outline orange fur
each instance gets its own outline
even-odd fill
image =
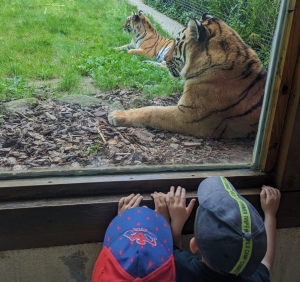
[[[126,33],[132,33],[132,39],[130,43],[116,48],[119,50],[128,50],[128,53],[134,55],[143,55],[151,58],[155,58],[160,63],[164,61],[164,57],[167,52],[172,44],[172,40],[166,38],[159,34],[150,21],[143,13],[142,11],[139,11],[139,14],[133,13],[133,15],[129,16],[123,25],[123,28]]]
[[[255,51],[245,44],[237,33],[222,21],[204,14],[201,22],[190,20],[189,25],[176,36],[173,46],[165,56],[166,64],[171,75],[175,77],[181,76],[185,82],[183,93],[177,105],[165,107],[147,107],[122,111],[114,111],[109,116],[109,122],[116,126],[144,126],[202,137],[225,138],[236,138],[252,136],[256,134],[262,103],[266,78],[266,74]]]

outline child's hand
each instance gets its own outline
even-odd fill
[[[155,192],[150,195],[152,196],[154,200],[155,210],[157,212],[164,217],[169,224],[170,224],[170,217],[167,204],[166,201],[166,194],[159,192]]]
[[[122,197],[119,202],[118,207],[118,214],[119,214],[128,209],[131,208],[139,206],[143,198],[144,197],[139,194],[132,194],[126,197]]]
[[[263,185],[262,188],[260,195],[261,206],[263,211],[265,215],[266,216],[270,215],[275,217],[279,206],[281,195],[280,191],[277,189],[269,186]]]
[[[182,229],[186,221],[190,215],[194,206],[196,199],[192,199],[187,207],[186,206],[186,192],[185,188],[180,188],[182,187],[178,186],[175,193],[174,192],[175,187],[173,186],[172,186],[167,194],[166,198],[166,202],[168,207],[171,220],[171,227],[173,236],[180,236],[181,234]]]
[[[264,221],[265,228],[267,236],[267,251],[264,258],[263,258],[262,262],[268,269],[270,271],[272,267],[274,261],[275,253],[276,231],[276,213],[278,209],[281,195],[279,190],[272,187],[263,185],[262,190],[260,194],[261,206],[265,216]]]

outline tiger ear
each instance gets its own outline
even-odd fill
[[[140,20],[139,15],[137,15],[134,11],[133,13],[133,17],[134,21],[138,21],[137,22]]]
[[[209,20],[207,19],[211,19],[214,17],[210,15],[211,14],[205,13],[202,15],[202,21]]]
[[[201,23],[201,22],[198,21],[194,19],[190,19],[189,24],[188,22],[188,26],[190,33],[190,37],[195,40],[197,41],[202,38],[206,35],[206,33],[205,29]]]
[[[141,10],[139,10],[139,15],[144,15],[144,12]]]
[[[202,25],[200,21],[194,19],[190,19],[188,25],[190,32],[190,37],[195,40],[197,41],[201,41],[209,35],[207,29]]]

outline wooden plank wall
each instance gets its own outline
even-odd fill
[[[276,176],[275,181],[277,186],[284,190],[300,190],[300,148],[299,144],[300,138],[300,48],[298,51],[298,57],[296,61],[296,69],[294,75],[293,83],[291,92],[292,94],[290,97],[284,128],[283,135],[279,152],[277,165],[276,170]],[[300,20],[299,25],[300,27]]]
[[[96,242],[103,241],[105,231],[109,223],[117,213],[117,208],[119,197],[86,197],[78,199],[71,198],[66,200],[50,200],[28,201],[25,203],[1,205],[0,214],[0,250],[22,249],[31,248],[56,246]],[[280,206],[277,217],[277,228],[288,228],[300,226],[300,192],[283,192]],[[253,191],[244,196],[261,212],[260,206],[259,189],[255,192]],[[183,231],[184,234],[192,234],[196,207],[186,224]],[[141,203],[153,209],[153,201],[148,197]],[[188,201],[197,196],[195,195],[188,195]]]

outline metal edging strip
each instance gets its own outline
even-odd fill
[[[265,90],[265,94],[262,108],[258,130],[254,147],[253,152],[253,158],[251,168],[256,170],[259,166],[262,149],[262,144],[264,137],[265,133],[264,129],[265,129],[267,123],[267,119],[268,111],[270,108],[270,99],[272,91],[273,91],[275,78],[279,62],[280,53],[282,49],[282,40],[283,32],[287,23],[288,8],[291,0],[282,0],[279,12],[277,24],[275,32],[271,51],[270,58],[274,58],[270,62],[268,70],[268,73]]]

